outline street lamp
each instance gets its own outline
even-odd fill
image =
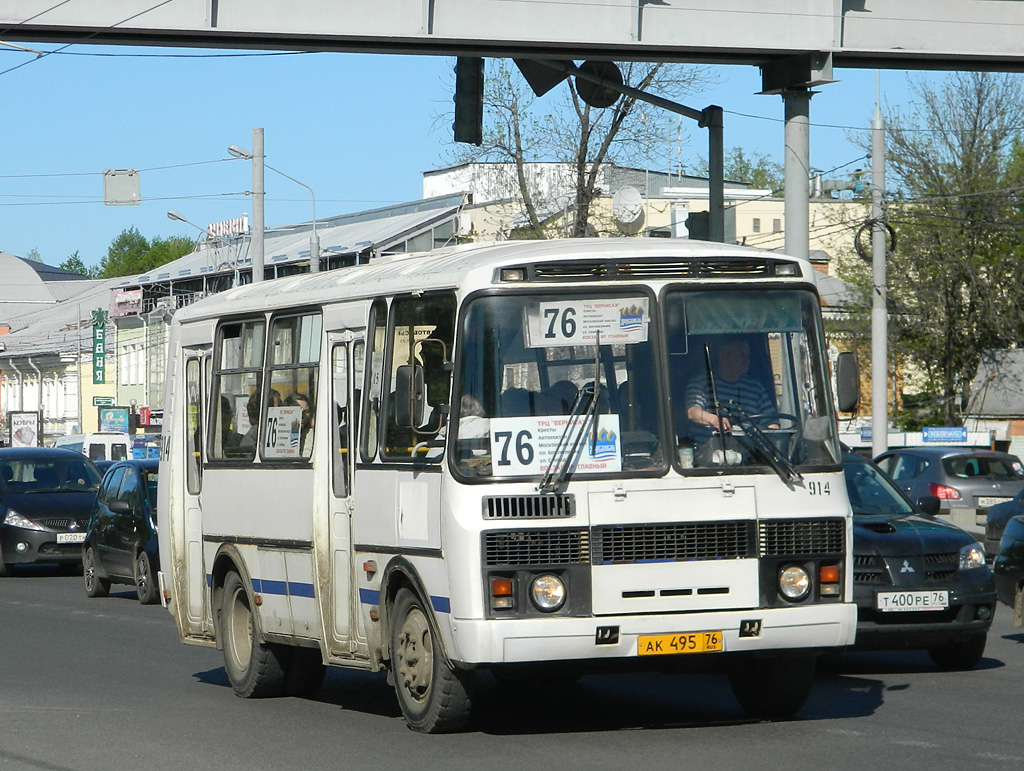
[[[182,222],[191,226],[201,231],[204,235],[207,234],[207,229],[203,228],[188,220],[181,214],[173,210],[167,210],[167,217],[172,220]]]
[[[316,204],[315,193],[311,187],[283,172],[265,163],[260,155],[259,159],[264,167],[304,188],[310,193],[312,201],[312,231],[310,241],[310,272],[319,272],[320,252],[319,239],[317,229]],[[237,145],[230,145],[227,150],[233,157],[249,160],[256,162],[256,156]]]

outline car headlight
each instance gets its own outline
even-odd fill
[[[46,529],[33,522],[12,509],[9,509],[4,519],[4,524],[9,526],[38,531],[43,531]]]
[[[531,594],[533,602],[542,611],[555,611],[564,604],[566,597],[566,588],[562,580],[557,575],[545,574],[535,578],[531,585]]]
[[[798,600],[806,596],[810,588],[810,577],[803,567],[796,565],[790,565],[782,570],[779,575],[779,588],[781,592],[787,599],[794,600]]]
[[[985,566],[986,562],[985,550],[981,543],[976,542],[961,548],[959,554],[959,567],[961,570],[981,568]]]

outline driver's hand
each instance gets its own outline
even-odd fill
[[[707,423],[713,430],[718,430],[720,426],[723,431],[727,432],[732,430],[732,426],[730,420],[726,417],[723,416],[720,421],[717,417],[712,415]]]

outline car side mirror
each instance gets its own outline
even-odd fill
[[[112,513],[119,514],[128,514],[132,513],[132,507],[129,502],[120,500],[114,500],[109,504],[109,508]]]
[[[839,412],[851,412],[856,408],[859,402],[859,388],[860,384],[859,365],[856,355],[851,352],[840,352],[837,357],[836,368],[837,408]]]
[[[918,498],[917,504],[922,512],[930,516],[936,516],[940,511],[940,499],[936,496],[926,495]]]

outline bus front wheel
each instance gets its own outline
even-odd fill
[[[729,670],[730,685],[737,700],[747,713],[762,718],[778,718],[790,716],[803,706],[809,694],[816,666],[816,656],[795,656],[791,657],[750,657],[740,658],[733,662]]]
[[[434,636],[424,604],[411,590],[403,588],[398,592],[391,613],[390,641],[391,671],[398,700],[408,725],[415,730],[427,733],[446,733],[460,730],[469,718],[474,681],[473,673],[452,668],[446,661]]]
[[[258,642],[255,632],[255,623],[248,594],[241,578],[236,572],[230,572],[225,580],[220,623],[226,672],[236,695],[245,698],[255,698],[281,695],[285,686],[285,672],[276,646]]]

